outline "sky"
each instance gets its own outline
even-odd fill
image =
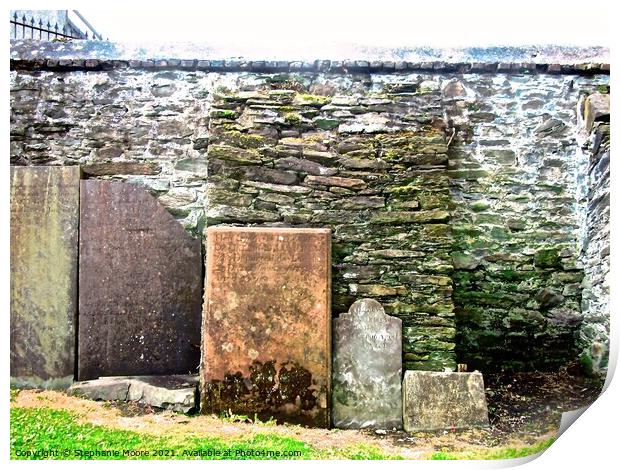
[[[446,47],[485,45],[555,44],[562,45],[608,45],[611,15],[606,14],[606,1],[589,2],[568,0],[523,0],[515,1],[463,0],[411,1],[377,0],[372,2],[325,0],[279,2],[267,0],[248,2],[228,0],[215,2],[145,2],[148,8],[119,9],[113,5],[109,8],[91,7],[94,3],[74,2],[77,8],[103,36],[119,42],[197,42],[229,45],[250,43],[256,47],[287,50],[302,47],[332,46],[336,44],[356,44],[388,47],[420,45]]]

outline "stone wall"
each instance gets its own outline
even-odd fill
[[[589,93],[608,82],[606,65],[462,64],[359,61],[273,62],[206,61],[113,61],[49,59],[12,62],[11,79],[11,163],[17,164],[81,165],[87,177],[124,180],[145,185],[191,233],[201,234],[207,224],[331,227],[333,234],[333,315],[343,313],[360,296],[379,299],[388,313],[403,319],[404,368],[442,370],[463,361],[479,369],[554,369],[578,357],[583,269],[579,257],[586,212],[586,158],[578,144],[576,111],[580,93]]]
[[[497,74],[484,76],[464,75],[444,87],[445,106],[457,131],[449,152],[451,185],[455,210],[452,224],[455,241],[453,256],[454,268],[454,296],[457,324],[457,353],[461,361],[483,370],[498,369],[555,369],[577,355],[575,332],[582,320],[581,305],[583,266],[580,260],[582,237],[581,228],[585,214],[586,157],[581,152],[578,135],[577,105],[580,95],[596,89],[607,77],[556,76],[547,74]]]
[[[585,235],[583,240],[582,257],[585,269],[582,298],[583,319],[578,342],[581,351],[580,358],[586,371],[594,375],[606,376],[609,353],[610,300],[609,295],[610,241],[610,114],[609,89],[601,86],[596,93],[591,94],[582,101],[581,114],[583,130],[588,137],[584,146],[586,154],[589,158],[587,162],[587,212],[585,224]]]

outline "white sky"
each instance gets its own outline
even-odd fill
[[[564,45],[608,45],[611,17],[611,1],[599,0],[595,2],[568,0],[522,0],[509,2],[500,0],[411,0],[407,1],[375,0],[371,2],[336,0],[317,0],[293,1],[257,0],[251,1],[229,0],[210,2],[177,1],[157,2],[151,1],[139,2],[146,8],[119,9],[113,1],[110,8],[101,8],[102,2],[19,2],[19,8],[48,9],[77,8],[100,33],[114,41],[137,42],[197,42],[228,45],[241,44],[273,49],[340,44],[355,44],[381,46],[411,46],[416,45],[441,46],[553,44]]]

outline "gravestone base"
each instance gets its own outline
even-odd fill
[[[403,382],[403,428],[409,432],[432,431],[454,429],[464,429],[489,426],[487,405],[484,390],[484,386],[482,374],[478,372],[468,373],[448,372],[406,371]]]
[[[71,395],[78,396],[94,400],[115,401],[133,401],[143,404],[179,412],[187,413],[197,409],[197,401],[198,377],[194,375],[171,375],[169,376],[148,376],[104,377],[94,380],[79,382],[72,385],[67,392]]]

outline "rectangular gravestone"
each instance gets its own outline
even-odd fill
[[[199,362],[202,269],[200,240],[193,239],[156,199],[141,187],[121,182],[88,180],[82,182],[80,214],[79,303],[78,372],[79,380],[87,380],[109,375],[156,375],[196,373]]]
[[[486,399],[482,374],[478,372],[469,373],[449,372],[406,371],[403,382],[403,419],[404,429],[409,432],[446,430],[485,427],[489,425]]]
[[[206,414],[226,411],[265,418],[271,416],[281,421],[329,428],[329,412],[331,351],[330,322],[331,234],[330,229],[301,229],[212,227],[207,230],[207,265],[203,341],[203,355],[201,411]]]
[[[371,428],[384,429],[402,428],[402,394],[401,385],[402,363],[402,320],[385,314],[382,305],[374,299],[360,299],[353,304],[347,313],[342,314],[334,322],[334,339],[332,409],[332,422],[335,427],[349,429]]]
[[[11,264],[10,307],[10,371],[12,384],[19,387],[57,388],[61,389],[72,385],[75,369],[75,347],[77,292],[78,240],[80,167],[11,167],[10,195],[11,217],[10,260]]]

